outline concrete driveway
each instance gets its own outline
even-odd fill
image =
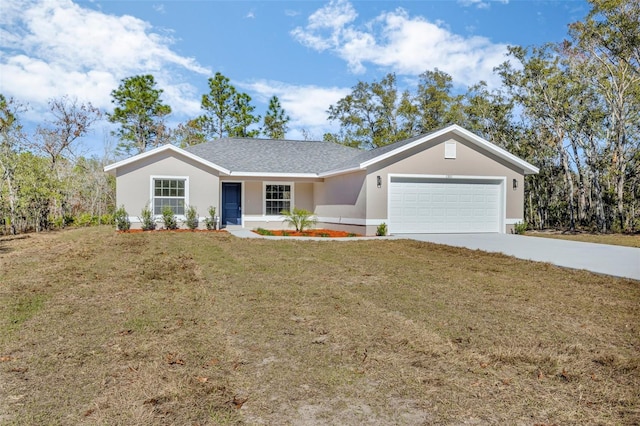
[[[583,269],[594,272],[609,275],[640,280],[640,248],[636,248],[599,244],[577,242],[565,240],[505,234],[400,234],[392,238],[405,238],[472,249],[477,249],[490,252],[497,252],[523,259],[550,263],[560,266],[578,269]]]

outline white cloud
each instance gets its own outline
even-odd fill
[[[491,7],[491,2],[495,3],[508,4],[510,0],[491,0],[487,1],[479,0],[458,0],[458,3],[466,7],[475,7],[479,9],[487,9]]]
[[[363,73],[368,64],[384,68],[402,75],[414,75],[437,68],[450,74],[456,84],[469,85],[485,79],[490,85],[498,84],[499,80],[493,73],[493,68],[506,60],[507,45],[492,43],[488,38],[477,36],[464,36],[453,33],[441,22],[431,22],[420,16],[410,16],[402,7],[390,12],[383,12],[374,19],[362,25],[356,25],[357,12],[347,0],[335,0],[310,15],[306,26],[296,28],[290,33],[299,43],[318,51],[330,51],[346,61],[350,71],[356,74]]]
[[[468,7],[474,7],[474,6],[479,9],[486,9],[490,8],[490,3],[486,1],[478,0],[458,0],[458,3],[463,6]]]
[[[282,106],[291,119],[289,126],[290,130],[287,137],[292,138],[302,138],[302,130],[308,131],[316,139],[321,139],[323,134],[330,131],[337,131],[338,127],[336,123],[330,123],[327,119],[327,111],[329,107],[351,92],[351,88],[325,87],[294,85],[281,82],[262,80],[250,83],[236,83],[240,87],[256,95],[257,99],[265,103],[274,95],[278,97]]]
[[[91,101],[95,106],[111,109],[110,92],[117,87],[121,79],[138,74],[150,73],[155,76],[159,86],[165,90],[164,100],[173,107],[175,112],[189,114],[194,111],[193,102],[188,102],[195,89],[177,78],[184,71],[201,75],[210,75],[210,71],[192,58],[181,56],[170,48],[174,41],[170,36],[159,33],[147,22],[134,17],[109,15],[74,3],[70,0],[49,1],[43,0],[3,0],[0,36],[0,65],[2,72],[0,92],[30,104],[33,109],[42,109],[50,98],[70,95],[82,102]]]

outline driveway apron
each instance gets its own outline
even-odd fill
[[[640,280],[640,248],[636,248],[599,244],[579,242],[565,240],[505,234],[399,234],[393,238],[407,238],[422,241],[493,252],[497,252],[523,259],[549,263],[569,268],[580,269],[613,276]]]

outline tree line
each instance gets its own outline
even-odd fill
[[[79,224],[87,225],[111,222],[115,195],[115,180],[102,171],[108,159],[86,158],[75,154],[76,142],[88,133],[94,123],[101,118],[102,113],[89,103],[80,103],[66,96],[49,101],[49,118],[30,134],[26,133],[20,121],[20,115],[26,111],[25,107],[15,100],[0,94],[0,233],[17,233],[31,230],[38,231],[63,227],[75,221]]]
[[[422,72],[415,87],[399,90],[395,73],[389,73],[379,81],[357,83],[349,94],[327,109],[328,119],[339,124],[338,132],[324,134],[324,140],[365,149],[382,146],[456,123],[540,167],[540,173],[525,180],[525,220],[531,228],[587,229],[602,232],[617,231],[636,232],[640,227],[640,136],[640,3],[620,0],[591,0],[592,9],[585,19],[569,26],[568,39],[561,43],[527,47],[509,47],[509,59],[495,69],[503,85],[493,89],[481,80],[461,93],[455,89],[451,75],[437,69]],[[201,114],[170,129],[166,122],[173,109],[166,104],[152,74],[127,77],[111,92],[113,110],[108,113],[65,96],[49,101],[50,117],[30,135],[25,134],[19,118],[26,110],[17,100],[0,97],[0,233],[49,229],[71,223],[109,223],[115,208],[114,179],[101,171],[104,165],[114,160],[112,151],[100,159],[76,156],[75,145],[103,115],[118,127],[112,134],[119,139],[115,152],[120,155],[133,155],[168,142],[183,147],[222,137],[250,137],[285,138],[290,118],[274,95],[263,118],[256,114],[250,95],[237,90],[224,75],[218,73],[208,80],[209,91],[201,97]]]

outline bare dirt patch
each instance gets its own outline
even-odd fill
[[[150,233],[118,234],[108,228],[90,228],[3,242],[11,249],[0,254],[0,424],[312,424],[634,424],[640,422],[640,289],[637,281],[612,278],[475,251],[404,240],[365,240],[332,244],[313,241],[237,239],[225,233]]]

